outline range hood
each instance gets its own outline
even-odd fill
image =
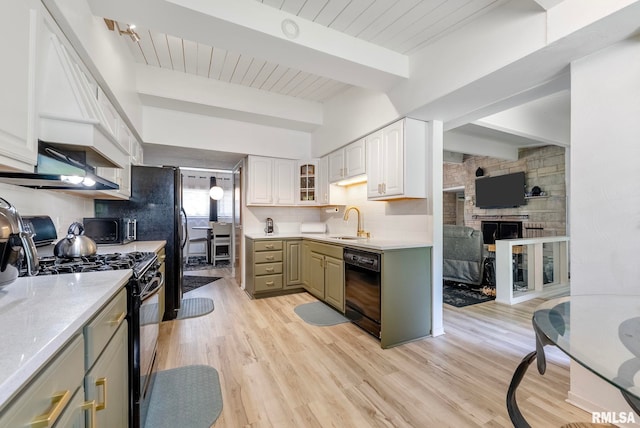
[[[0,172],[0,182],[19,186],[42,189],[73,190],[119,190],[118,185],[96,175],[94,168],[86,163],[86,153],[81,151],[63,151],[43,141],[39,141],[37,165],[33,173],[17,172]]]

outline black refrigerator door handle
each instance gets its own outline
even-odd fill
[[[188,218],[186,212],[182,206],[180,209],[184,216],[185,221],[184,222],[182,226],[184,228],[183,231],[183,242],[181,243],[181,247],[183,250],[188,240]]]

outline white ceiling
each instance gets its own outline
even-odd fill
[[[355,86],[384,91],[409,76],[410,56],[442,37],[471,22],[485,13],[504,4],[508,0],[233,0],[209,0],[205,2],[194,0],[109,0],[87,0],[95,16],[117,21],[122,29],[134,22],[141,41],[127,43],[137,63],[223,82],[230,88],[244,88],[317,103],[322,103]],[[148,154],[162,163],[169,163],[167,157],[174,156],[174,163],[187,162],[193,167],[207,155],[198,151],[186,152],[178,159],[170,146],[146,147]],[[483,138],[499,135],[502,140],[510,140],[505,129],[488,131],[481,120],[475,120],[460,132],[480,132]],[[513,139],[514,147],[547,144],[525,135]],[[561,0],[527,0],[543,9],[554,5]],[[565,111],[568,104],[555,103],[545,110],[552,116],[555,108]],[[216,168],[229,168],[239,155],[234,155]],[[214,158],[225,159],[227,154],[208,151]],[[289,38],[292,24],[298,27],[300,33]]]
[[[282,19],[290,19],[297,23],[303,20],[317,24],[332,32],[337,32],[346,38],[354,38],[407,56],[506,1],[502,0],[253,0],[259,5],[279,10]],[[144,26],[138,24],[135,30],[140,37],[140,41],[131,43],[129,47],[137,62],[151,66],[167,69],[308,100],[322,102],[352,86],[340,80],[285,65],[269,56],[269,50],[262,51],[262,56],[249,54],[232,48],[227,40],[220,40],[214,45],[160,31],[151,24]],[[123,30],[130,22],[118,22]],[[119,13],[102,18],[117,19]]]

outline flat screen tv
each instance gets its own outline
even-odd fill
[[[525,172],[519,172],[493,177],[483,177],[476,179],[475,185],[476,189],[476,207],[485,209],[494,208],[508,208],[517,207],[525,204]]]

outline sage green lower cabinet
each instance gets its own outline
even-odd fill
[[[89,402],[85,402],[85,392],[82,386],[76,393],[70,401],[67,409],[58,419],[55,427],[76,428],[90,428],[96,426],[95,424],[87,423],[86,419],[91,417],[95,403]]]
[[[84,372],[84,337],[79,333],[73,340],[52,359],[19,394],[16,400],[5,409],[0,417],[0,427],[15,427],[48,426],[52,425],[59,420],[72,420],[78,416],[78,409],[69,405],[74,397],[73,403],[79,403],[78,394],[81,389]],[[77,420],[84,421],[82,417]],[[48,425],[46,420],[51,420]],[[42,421],[38,426],[38,421]]]
[[[34,375],[33,380],[18,393],[17,398],[0,415],[0,427],[46,427],[50,426],[67,428],[102,427],[127,427],[129,410],[128,362],[128,331],[126,318],[127,308],[126,288],[122,288],[112,299],[103,306],[87,324],[83,326],[69,343],[59,350],[47,365]]]
[[[263,239],[252,239],[245,236],[245,252],[246,280],[245,291],[252,297],[266,297],[295,292],[302,291],[301,259],[301,240]]]
[[[309,270],[309,278],[306,290],[319,299],[324,300],[325,298],[325,279],[324,260],[325,256],[314,251],[310,251]]]
[[[432,322],[431,299],[431,247],[426,247],[384,251],[382,256],[381,275],[382,288],[381,293],[381,347],[388,348],[419,339],[431,335]]]
[[[344,313],[345,307],[345,299],[344,292],[345,288],[344,279],[344,262],[342,260],[327,256],[325,256],[325,301]]]
[[[284,244],[285,248],[285,266],[284,275],[285,273],[284,284],[284,288],[294,287],[299,288],[302,283],[302,240],[285,240]]]
[[[128,423],[128,414],[129,410],[128,401],[128,371],[127,352],[128,330],[126,319],[120,325],[117,331],[92,367],[85,376],[85,392],[87,401],[95,401],[96,409],[96,427],[126,427]]]
[[[317,298],[324,301],[344,313],[345,306],[344,299],[344,275],[343,248],[338,245],[333,245],[316,242],[309,242],[303,241],[303,277],[304,279],[303,284],[306,290]]]

